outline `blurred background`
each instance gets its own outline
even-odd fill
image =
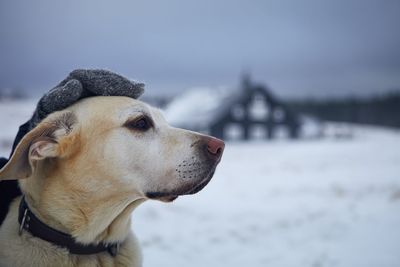
[[[147,84],[143,100],[162,109],[167,119],[172,125],[210,134],[225,139],[227,144],[223,159],[213,179],[205,189],[196,195],[182,197],[171,204],[147,202],[133,214],[133,228],[142,244],[145,266],[295,266],[400,266],[400,98],[400,2],[396,0],[363,0],[165,1],[108,1],[100,0],[40,1],[1,0],[0,8],[0,156],[7,156],[19,125],[29,118],[39,97],[54,86],[75,68],[105,68]]]

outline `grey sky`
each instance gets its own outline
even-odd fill
[[[17,87],[29,89],[41,93],[49,89],[75,68],[106,68],[146,82],[149,94],[174,93],[193,86],[235,85],[242,70],[249,70],[255,80],[269,84],[278,95],[294,97],[308,95],[316,96],[377,93],[400,87],[400,0],[341,0],[209,1],[178,1],[168,0],[150,1],[56,0],[1,0],[0,5],[0,87]]]

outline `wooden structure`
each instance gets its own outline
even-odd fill
[[[202,105],[193,107],[195,103],[189,101],[185,103],[185,96],[180,101],[180,105],[185,107],[185,109],[180,109],[179,116],[181,116],[174,126],[180,127],[209,134],[225,140],[241,140],[262,139],[285,138],[295,138],[299,137],[300,127],[300,118],[294,113],[283,103],[273,96],[265,86],[252,83],[248,77],[244,75],[239,90],[230,90],[221,95],[217,90],[203,93],[208,95],[208,101],[215,102],[211,109],[207,104],[207,101],[201,100],[202,96],[197,91],[198,101]],[[177,111],[172,113],[177,116]],[[184,118],[187,114],[191,115]]]
[[[237,139],[241,140],[258,139],[287,138],[295,138],[299,137],[300,123],[298,118],[286,105],[281,102],[270,93],[265,86],[252,84],[248,77],[244,77],[242,81],[240,93],[230,100],[218,114],[210,121],[209,130],[208,132],[212,135],[224,139]]]

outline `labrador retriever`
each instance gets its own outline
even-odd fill
[[[51,114],[24,137],[8,163],[0,171],[0,179],[17,179],[24,196],[15,199],[0,230],[0,266],[142,266],[142,259],[138,242],[131,230],[130,216],[132,211],[147,199],[153,199],[169,202],[182,195],[193,194],[205,187],[212,177],[224,151],[224,142],[216,138],[169,126],[159,111],[138,100],[125,97],[114,97],[109,96],[87,98],[66,109]],[[64,237],[68,241],[65,246],[59,246]]]

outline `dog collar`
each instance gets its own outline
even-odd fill
[[[19,231],[19,235],[21,235],[23,230],[27,231],[32,235],[36,237],[51,243],[60,247],[68,249],[71,254],[86,255],[94,254],[103,252],[107,252],[114,257],[116,256],[119,250],[120,243],[108,244],[101,243],[97,244],[85,244],[77,243],[74,238],[70,235],[59,231],[55,229],[50,227],[38,219],[33,213],[30,209],[25,200],[25,197],[23,196],[20,202],[19,209],[19,214],[18,219],[20,226]]]

